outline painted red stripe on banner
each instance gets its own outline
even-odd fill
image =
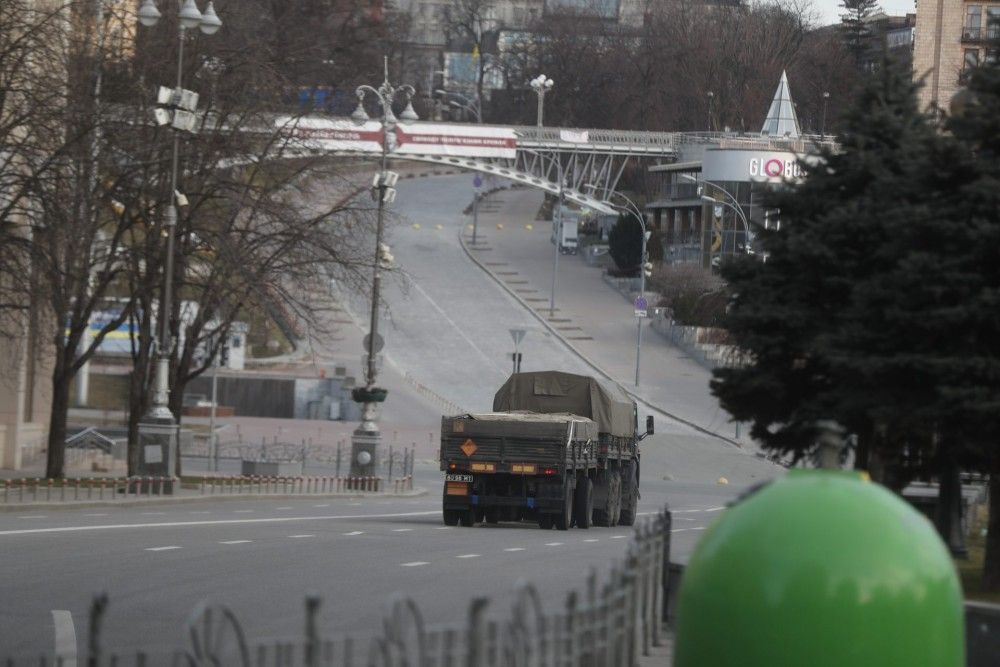
[[[383,134],[381,130],[371,131],[364,131],[344,129],[328,128],[315,128],[297,127],[292,130],[293,136],[309,139],[347,141],[363,141],[381,143]]]

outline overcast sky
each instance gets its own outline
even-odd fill
[[[819,14],[824,25],[839,22],[840,16],[843,12],[841,0],[813,0],[813,5]],[[907,13],[915,13],[915,0],[883,0],[880,4],[885,12],[890,15],[904,15]]]

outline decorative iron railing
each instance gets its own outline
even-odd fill
[[[469,603],[466,617],[444,625],[427,625],[417,602],[400,593],[390,599],[380,632],[374,636],[329,638],[322,633],[317,620],[322,600],[314,596],[305,599],[303,631],[299,637],[259,642],[248,636],[236,615],[225,606],[203,602],[195,608],[186,623],[186,636],[175,651],[160,653],[139,650],[123,652],[104,645],[104,623],[110,602],[104,593],[95,597],[91,606],[84,655],[42,655],[0,658],[4,667],[20,667],[25,665],[147,667],[158,665],[194,667],[582,667],[631,667],[664,640],[663,629],[671,583],[669,559],[671,516],[667,509],[638,526],[624,558],[603,574],[591,569],[581,591],[570,591],[558,608],[547,605],[532,584],[522,580],[515,584],[515,599],[508,613],[492,608],[489,597],[474,597]]]

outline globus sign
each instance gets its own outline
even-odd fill
[[[755,157],[748,160],[748,173],[752,180],[761,177],[772,179],[784,178],[787,179],[797,179],[801,178],[801,171],[799,163],[796,159],[784,159],[776,157],[767,158]]]
[[[800,156],[793,152],[783,151],[724,148],[711,148],[704,151],[702,163],[702,179],[714,182],[759,182],[763,181],[775,183],[800,180],[803,176],[799,161]]]

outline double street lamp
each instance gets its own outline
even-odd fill
[[[555,82],[543,74],[541,74],[534,79],[530,81],[530,85],[537,96],[537,125],[540,129],[543,125],[543,111],[545,94],[551,90]]]
[[[711,186],[721,193],[726,198],[721,200],[703,193],[700,187],[698,193],[701,200],[716,205],[728,207],[734,212],[743,225],[746,238],[746,244],[745,248],[748,253],[752,252],[751,247],[752,236],[751,227],[745,212],[739,202],[727,189],[720,185],[711,181],[703,180],[699,180],[695,177],[689,174],[679,174],[680,177],[697,184],[705,184]]]
[[[352,437],[351,476],[372,476],[376,473],[378,448],[382,440],[378,424],[378,405],[386,399],[387,391],[375,386],[378,370],[375,358],[383,344],[378,332],[378,314],[380,293],[381,271],[392,267],[392,255],[382,241],[384,230],[384,208],[395,200],[395,186],[399,174],[388,170],[389,136],[399,121],[414,121],[419,119],[410,102],[416,91],[411,85],[393,86],[388,79],[388,57],[384,61],[384,81],[378,88],[368,85],[357,86],[358,105],[351,117],[355,122],[363,123],[371,119],[364,108],[365,97],[371,97],[380,106],[382,135],[380,168],[373,181],[372,194],[377,200],[376,249],[373,264],[373,275],[369,333],[365,340],[367,351],[365,375],[365,387],[356,389],[353,398],[363,404],[362,420]],[[400,95],[406,100],[406,106],[397,119],[391,105]]]
[[[178,191],[179,152],[180,130],[192,131],[196,123],[197,94],[183,89],[183,56],[186,31],[198,28],[207,35],[215,34],[223,25],[210,1],[202,13],[193,0],[185,0],[179,10],[178,54],[176,84],[172,92],[168,89],[161,89],[158,100],[164,106],[156,110],[156,121],[162,125],[171,125],[175,130],[173,137],[169,202],[164,213],[164,234],[166,238],[166,253],[162,293],[160,331],[157,347],[155,381],[152,404],[140,423],[140,469],[137,474],[173,476],[175,463],[178,425],[169,408],[169,365],[173,346],[169,323],[172,310],[172,292],[177,205],[186,205],[187,199]],[[138,12],[138,18],[141,24],[147,27],[155,26],[162,17],[153,0],[144,0]]]
[[[609,195],[616,195],[622,199],[621,205],[610,201],[604,201],[610,206],[616,209],[630,213],[635,216],[641,227],[642,235],[640,269],[640,299],[645,302],[645,284],[647,272],[651,270],[651,265],[648,260],[647,243],[652,233],[647,230],[645,216],[635,203],[628,196],[616,191],[611,191]],[[642,333],[642,317],[637,315],[636,361],[635,366],[635,386],[638,387],[640,382],[640,364]],[[597,187],[589,183],[585,188],[592,191]]]

